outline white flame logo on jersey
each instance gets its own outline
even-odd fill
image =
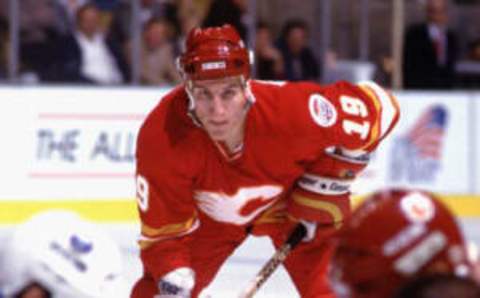
[[[240,225],[248,223],[260,213],[272,205],[277,197],[282,193],[284,187],[273,185],[262,185],[264,186],[248,187],[239,188],[235,194],[230,195],[220,192],[198,191],[194,195],[200,209],[212,218],[218,221]]]
[[[423,223],[428,221],[432,219],[434,215],[435,211],[434,205],[429,198],[424,195],[420,193],[413,193],[403,198],[400,204],[401,208],[405,215],[410,221],[418,223]]]
[[[320,94],[312,94],[309,99],[309,107],[310,113],[315,123],[323,127],[327,127],[331,126],[336,123],[337,117],[337,112],[335,108],[331,102]]]

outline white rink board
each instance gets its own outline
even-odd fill
[[[473,100],[471,104],[472,117],[474,122],[474,130],[471,135],[474,140],[470,148],[473,153],[475,161],[472,161],[472,166],[470,175],[471,175],[472,182],[475,186],[475,193],[480,193],[480,93],[476,93]]]
[[[395,94],[401,106],[401,116],[398,124],[391,135],[384,140],[375,154],[370,164],[355,185],[355,191],[360,194],[387,186],[401,186],[422,188],[437,192],[449,194],[464,194],[473,192],[472,182],[469,175],[472,167],[469,137],[472,129],[472,122],[469,104],[472,100],[472,96],[467,93],[414,93],[406,92]],[[435,110],[438,119],[439,113],[444,115],[443,133],[440,137],[439,158],[428,158],[413,154],[409,134],[413,134],[413,128],[428,110]]]
[[[119,88],[112,89],[71,87],[67,88],[0,88],[0,134],[3,138],[0,157],[0,177],[3,183],[0,189],[0,200],[15,199],[19,201],[27,199],[47,200],[56,199],[113,199],[124,198],[129,200],[134,196],[133,173],[134,169],[132,140],[143,118],[157,103],[166,89],[141,89]],[[445,132],[439,170],[435,172],[434,179],[428,182],[397,181],[396,183],[423,187],[446,193],[480,193],[480,118],[480,94],[464,93],[399,93],[398,97],[402,108],[402,117],[397,128],[381,147],[365,174],[368,178],[363,178],[359,184],[362,192],[393,183],[391,176],[396,169],[392,165],[395,141],[406,133],[424,110],[432,104],[443,104],[449,116]],[[208,291],[213,297],[235,297],[273,252],[267,241],[261,238],[248,241],[229,259]],[[125,272],[131,284],[142,273],[136,244],[138,226],[122,226],[111,228],[111,233],[124,252],[126,264]],[[298,297],[285,271],[280,268],[258,293],[257,297]],[[468,238],[478,243],[480,238],[479,222],[476,218],[474,222],[464,222]],[[103,148],[108,149],[92,158],[92,153],[102,134],[106,136]],[[48,151],[48,145],[60,148]],[[470,191],[473,184],[476,188],[474,192]],[[39,131],[45,132],[40,138]],[[0,240],[3,232],[0,228]],[[472,147],[472,139],[476,140]]]
[[[4,138],[0,156],[0,178],[5,182],[0,189],[0,199],[86,199],[133,198],[135,189],[133,181],[135,141],[138,129],[147,113],[154,107],[166,90],[162,89],[111,89],[71,87],[72,88],[1,88],[0,115],[0,133]]]
[[[0,176],[4,182],[0,190],[0,198],[12,200],[99,199],[132,199],[135,188],[133,182],[135,141],[138,129],[146,115],[158,102],[167,89],[58,87],[54,88],[0,88],[0,118],[0,132],[4,139],[0,157],[1,165]],[[480,114],[480,95],[472,93],[396,93],[403,112],[397,128],[381,145],[368,168],[355,186],[356,193],[366,193],[383,186],[396,185],[419,187],[438,192],[451,194],[480,193],[480,183],[473,173],[480,168],[480,137],[476,137],[476,145],[472,143],[472,135],[480,134],[480,120],[476,120],[476,132],[474,117]],[[410,156],[399,144],[423,113],[433,106],[438,106],[445,111],[446,117],[440,157],[432,164]],[[409,177],[413,169],[422,174]]]

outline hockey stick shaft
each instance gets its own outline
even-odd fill
[[[252,298],[259,289],[273,273],[285,259],[288,256],[292,249],[296,247],[306,235],[306,230],[303,224],[299,223],[290,234],[288,238],[285,242],[275,253],[267,262],[251,281],[246,289],[240,294],[239,298]]]

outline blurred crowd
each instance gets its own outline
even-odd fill
[[[137,79],[141,85],[171,86],[181,82],[175,64],[176,58],[183,49],[183,42],[186,35],[193,27],[219,25],[230,22],[254,51],[255,63],[254,78],[268,80],[310,80],[327,82],[333,80],[351,78],[340,74],[338,59],[335,51],[327,51],[321,58],[317,48],[312,46],[312,34],[307,21],[297,18],[287,19],[278,31],[262,19],[249,20],[248,0],[139,0],[137,9],[133,7],[133,0],[21,0],[19,4],[19,75],[21,83],[63,83],[105,85],[119,85],[131,83],[134,67],[138,69]],[[448,15],[449,9],[447,0],[429,0],[425,2],[425,23],[409,25],[406,29],[403,52],[403,84],[405,88],[423,89],[476,88],[480,87],[480,46],[480,39],[470,41],[466,57],[459,57],[456,32],[448,27]],[[6,80],[10,42],[9,33],[10,0],[0,0],[0,78]],[[375,69],[371,76],[380,83],[390,87],[394,70],[394,60],[387,55],[373,62]],[[132,22],[137,22],[141,32],[141,37],[135,41]],[[469,61],[466,65],[458,62],[465,59]],[[134,17],[132,11],[139,11]]]
[[[131,1],[101,0],[90,1],[84,0],[24,0],[19,3],[20,40],[19,49],[20,73],[27,80],[46,82],[64,82],[106,85],[116,85],[129,82],[133,60],[131,59],[132,43],[131,25],[133,21]],[[198,1],[195,1],[195,8],[192,1],[177,1],[173,2],[149,0],[141,0],[139,6],[138,21],[142,29],[141,44],[141,83],[155,85],[176,83],[179,78],[174,66],[174,58],[179,50],[178,41],[182,39],[184,31],[199,24],[191,14],[203,13]],[[4,24],[2,32],[6,32],[6,21],[8,17],[8,1],[2,1],[2,23]],[[3,53],[9,40],[3,40]],[[3,39],[8,35],[2,34]]]
[[[107,85],[127,83],[130,79],[131,69],[133,65],[131,25],[133,21],[131,1],[43,0],[23,0],[20,6],[20,71],[26,80],[46,82],[65,82]],[[244,0],[212,1],[169,1],[141,0],[139,18],[141,24],[140,77],[141,83],[147,85],[166,86],[178,83],[180,78],[175,66],[175,59],[182,50],[184,37],[193,27],[222,25],[227,22],[235,26],[243,38],[247,41],[247,26],[244,20],[248,2]],[[309,28],[303,20],[292,20],[286,23],[281,36],[276,42],[267,24],[259,22],[256,37],[257,69],[259,79],[319,80],[320,67],[311,49],[307,47]],[[4,54],[8,45],[7,34],[7,5],[3,5],[1,22]]]

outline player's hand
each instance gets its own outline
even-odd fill
[[[305,227],[306,231],[305,237],[301,240],[304,242],[308,242],[314,239],[316,234],[317,226],[317,224],[318,223],[301,219],[298,221]]]
[[[158,283],[159,293],[155,298],[191,298],[191,292],[194,286],[195,282],[195,275],[194,271],[190,268],[186,267],[180,267],[166,274]]]

